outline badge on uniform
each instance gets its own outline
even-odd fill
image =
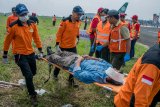
[[[154,79],[145,75],[143,75],[142,78],[141,82],[142,80],[142,82],[147,84],[151,86],[154,80]]]
[[[31,29],[28,31],[32,33],[33,31],[33,29]]]

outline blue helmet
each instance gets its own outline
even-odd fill
[[[16,9],[16,14],[18,15],[22,15],[26,13],[30,13],[29,12],[27,8],[24,4],[19,4],[17,5],[15,11]]]
[[[75,6],[73,9],[73,12],[83,15],[84,13],[83,9],[79,6]]]

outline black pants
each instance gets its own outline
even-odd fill
[[[90,49],[92,46],[94,41],[94,38],[93,39],[90,39]],[[93,56],[94,52],[92,52],[91,51],[89,52],[89,56]],[[94,47],[94,48],[96,48]],[[94,49],[95,50],[95,49]]]
[[[85,31],[87,27],[87,23],[85,23],[84,25],[84,29]]]
[[[124,62],[124,57],[126,53],[125,52],[123,53],[109,53],[111,54],[110,57],[110,61],[114,69],[115,67],[117,70],[121,70],[120,69]]]
[[[36,68],[37,70],[36,65],[35,54],[33,53],[29,55],[21,55],[19,54],[15,55],[15,60],[16,64],[20,67],[22,73],[25,78],[26,82],[27,90],[28,88],[29,95],[36,95],[36,94],[33,82],[33,77],[36,73]]]
[[[132,41],[131,39],[131,47],[130,54],[130,58],[134,57],[135,53],[135,46],[137,39],[133,39]]]
[[[108,47],[104,47],[100,52],[98,51],[96,51],[95,56],[96,54],[96,58],[100,58],[106,60],[104,61],[110,62],[110,55],[109,48]]]
[[[59,48],[63,51],[67,51],[70,52],[77,53],[77,51],[76,47],[72,48]],[[55,66],[54,73],[54,77],[57,77],[59,73],[60,69],[56,67]],[[73,75],[71,73],[69,76],[69,81],[73,80]]]
[[[56,21],[53,21],[53,26],[55,26],[56,25]]]

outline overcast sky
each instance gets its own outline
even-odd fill
[[[126,17],[130,18],[133,14],[137,14],[141,19],[152,19],[153,13],[159,14],[160,12],[160,0],[4,0],[0,0],[0,12],[10,12],[12,7],[19,3],[25,3],[28,8],[30,12],[35,12],[39,15],[44,15],[51,16],[54,14],[56,14],[58,16],[67,16],[72,12],[72,8],[77,5],[79,5],[83,8],[86,13],[96,12],[99,7],[103,7],[111,9],[116,9],[118,10],[126,1],[130,2],[129,3],[126,13],[129,15]]]

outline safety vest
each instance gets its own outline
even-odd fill
[[[120,23],[120,24],[111,30],[110,37],[110,41],[109,46],[110,52],[126,52],[126,41],[122,36],[120,30],[121,27],[125,25],[121,22]]]
[[[87,34],[91,34],[92,32],[92,27],[91,26],[94,19],[97,18],[100,23],[101,19],[100,16],[96,15],[95,15],[91,22],[89,27],[87,31],[86,32]]]
[[[130,23],[127,21],[120,21],[127,27],[130,31]]]
[[[103,24],[101,20],[100,22],[98,23],[98,25],[97,25],[97,38],[96,38],[96,42],[97,44],[100,43],[102,45],[105,44],[106,42],[109,42],[109,33],[110,33],[110,23],[108,22],[103,26]],[[102,26],[103,26],[103,27]]]
[[[134,23],[136,24],[132,24],[131,27],[130,33],[130,37],[133,38],[136,36],[136,25],[140,23]],[[138,32],[138,38],[140,35],[140,28]]]
[[[128,26],[129,22],[127,21],[121,21],[128,29]]]

